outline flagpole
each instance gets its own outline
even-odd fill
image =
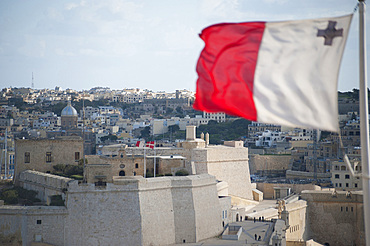
[[[144,178],[146,178],[146,145],[145,147],[146,143],[144,139]]]
[[[367,76],[366,71],[367,62],[366,59],[366,35],[365,4],[365,0],[359,0],[359,64],[360,92],[360,121],[361,143],[361,151],[362,173],[363,195],[363,204],[365,228],[366,244],[368,246],[370,246],[370,198],[369,194],[370,190],[369,169],[370,169],[369,160],[369,128],[368,105]]]
[[[155,151],[154,155],[155,153],[154,158],[154,177],[156,177],[156,154],[155,141],[154,143],[154,151]]]

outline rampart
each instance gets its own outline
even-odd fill
[[[364,219],[363,204],[363,198],[362,191],[348,193],[344,191],[303,191],[301,194],[301,198],[307,201],[308,206],[307,221],[308,219],[307,228],[309,233],[308,238],[312,238],[317,242],[323,244],[328,243],[331,245],[345,246],[346,245],[365,245]]]
[[[284,172],[288,169],[291,157],[291,155],[264,155],[253,154],[249,155],[249,161],[250,173],[254,174],[259,173],[264,173],[262,172],[268,173],[272,171],[279,171]]]
[[[194,175],[182,177],[163,177],[146,179],[140,176],[130,177],[113,177],[113,183],[94,184],[90,183],[84,183],[47,174],[30,171],[26,171],[21,174],[22,180],[21,184],[44,194],[51,194],[55,192],[63,192],[65,201],[65,206],[55,208],[46,206],[34,207],[24,207],[24,215],[19,215],[14,206],[0,206],[3,235],[20,235],[22,241],[29,243],[41,238],[43,242],[55,245],[168,245],[178,243],[191,243],[219,235],[222,230],[221,206],[217,193],[216,181],[214,177],[208,174]],[[30,220],[31,211],[38,211],[39,215],[37,215]],[[37,226],[40,219],[43,226]],[[36,225],[35,230],[30,228]],[[51,234],[56,236],[51,238]]]

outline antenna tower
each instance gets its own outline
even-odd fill
[[[32,83],[31,86],[33,90],[34,88],[34,80],[33,71],[32,74]]]

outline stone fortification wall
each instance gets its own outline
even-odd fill
[[[286,178],[289,179],[309,179],[307,178],[313,179],[314,177],[314,172],[307,172],[297,171],[287,170],[286,173]],[[331,177],[331,173],[316,173],[318,179],[322,179],[329,178]]]
[[[250,180],[250,176],[248,160],[248,148],[240,147],[232,147],[220,145],[215,146],[211,145],[204,148],[192,148],[188,149],[184,148],[160,148],[153,150],[148,148],[146,151],[147,156],[154,155],[163,155],[167,156],[174,155],[179,155],[186,158],[185,165],[189,171],[190,167],[194,165],[196,170],[196,174],[200,174],[207,173],[216,176],[216,180],[226,181],[229,185],[229,194],[247,199],[253,199],[252,190]],[[143,148],[127,148],[125,152],[136,155],[143,154]]]
[[[64,229],[65,225],[65,220],[67,216],[67,209],[63,207],[35,206],[0,206],[0,245],[29,245],[36,240],[40,240],[53,245],[63,245],[63,241],[65,237]],[[10,244],[11,241],[15,244]]]
[[[206,169],[208,173],[215,176],[219,180],[227,182],[229,185],[229,194],[243,198],[253,200],[248,161],[248,148],[238,148],[222,146],[210,146],[203,149],[192,149],[192,157],[197,169],[197,173],[200,173]]]
[[[264,155],[253,154],[249,155],[249,161],[250,173],[254,174],[263,171],[283,171],[288,170],[288,165],[289,167],[290,159],[293,158],[289,155]]]
[[[74,243],[81,245],[112,245],[112,241],[119,245],[163,245],[186,242],[194,242],[218,235],[222,231],[221,210],[217,195],[216,182],[214,177],[205,174],[183,177],[165,177],[146,179],[139,177],[114,177],[113,183],[107,183],[107,186],[98,188],[91,184],[82,185],[74,184],[70,185],[68,192],[67,206],[69,211],[68,222],[68,235],[72,235],[67,239],[67,245]]]
[[[319,190],[320,188],[321,187],[311,184],[294,184],[276,183],[256,183],[257,185],[257,189],[263,192],[264,198],[267,199],[274,199],[274,187],[287,187],[292,189],[292,193],[293,192],[297,194],[300,193],[304,190]]]
[[[306,230],[306,223],[307,219],[306,216],[307,202],[303,200],[300,200],[289,203],[286,204],[286,209],[289,213],[289,227],[286,231],[286,237],[287,241],[305,241],[309,238],[307,238],[308,234]]]
[[[59,176],[49,174],[36,171],[27,170],[20,173],[19,178],[19,185],[26,189],[37,191],[37,195],[36,197],[43,201],[48,201],[49,197],[55,195],[62,195],[63,199],[66,197],[64,191],[68,190],[69,183],[78,181],[71,179]]]
[[[362,191],[354,192],[348,197],[346,191],[338,191],[334,193],[330,191],[302,191],[301,198],[307,201],[308,206],[307,210],[308,230],[308,238],[311,238],[322,244],[328,243],[331,245],[345,246],[346,245],[365,245],[364,219],[363,204],[363,198]]]

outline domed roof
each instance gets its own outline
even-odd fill
[[[61,115],[62,116],[78,116],[78,114],[75,108],[72,106],[70,101],[68,101],[68,103],[66,107],[62,110]]]

